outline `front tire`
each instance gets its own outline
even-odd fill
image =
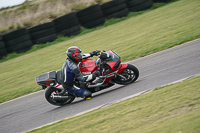
[[[128,64],[128,66],[122,71],[121,75],[127,79],[121,78],[123,77],[117,76],[114,80],[114,82],[118,84],[125,85],[135,82],[138,78],[139,76],[139,71],[134,65]]]
[[[64,94],[60,94],[61,90],[59,90],[53,87],[48,87],[45,92],[45,97],[47,101],[51,104],[58,106],[62,106],[70,103],[75,99],[75,96],[67,94],[63,96],[69,96],[69,98],[65,99],[61,99],[55,100],[53,97],[53,95],[61,95],[61,96]]]

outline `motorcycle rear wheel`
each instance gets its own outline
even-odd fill
[[[121,78],[123,77],[118,76],[113,79],[114,82],[118,84],[125,85],[135,82],[138,78],[139,76],[139,71],[134,65],[128,64],[127,68],[126,68],[122,71],[121,75],[125,77],[127,79]]]
[[[57,94],[61,91],[53,87],[48,87],[45,92],[45,97],[47,101],[51,104],[58,106],[63,106],[72,102],[75,98],[75,96],[71,95],[67,95],[70,97],[66,99],[62,99],[58,100],[53,99],[53,95],[59,95],[61,94]]]

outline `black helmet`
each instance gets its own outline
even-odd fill
[[[66,52],[67,56],[73,61],[77,62],[81,62],[82,60],[82,55],[81,54],[82,52],[80,48],[76,46],[72,46],[71,48],[70,46]]]

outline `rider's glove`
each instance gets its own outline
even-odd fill
[[[91,56],[95,56],[93,55],[97,56],[98,55],[100,51],[98,50],[94,51],[93,51],[89,53]]]
[[[98,70],[89,75],[85,76],[85,81],[87,82],[93,80],[97,77],[101,76],[101,72]]]
[[[101,72],[98,70],[96,71],[93,73],[92,72],[93,76],[93,80],[94,79],[97,77],[101,76]]]

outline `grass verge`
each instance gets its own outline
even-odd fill
[[[76,36],[71,39],[55,44],[21,56],[16,58],[5,61],[0,63],[0,82],[1,86],[0,91],[0,103],[20,96],[40,90],[41,87],[35,83],[35,77],[41,74],[49,71],[62,69],[61,68],[65,60],[66,56],[65,52],[68,47],[76,45],[80,47],[86,53],[95,50],[107,50],[111,49],[115,51],[122,57],[122,61],[127,61],[136,58],[165,49],[178,45],[184,42],[192,40],[200,37],[200,24],[199,26],[200,18],[199,12],[200,8],[200,4],[199,0],[181,0],[162,7],[134,17],[131,17],[128,19],[88,33],[82,35]]]
[[[200,81],[200,76],[176,84],[167,86],[153,91],[150,93],[146,94],[126,100],[122,102],[114,104],[104,108],[100,109],[78,116],[66,119],[54,124],[50,125],[31,131],[31,133],[40,133],[44,132],[53,133],[61,133],[65,132],[69,133],[80,132],[85,133],[96,132],[94,133],[103,132],[107,133],[112,132],[116,133],[120,132],[133,133],[131,132],[138,133],[180,133],[178,132],[187,133],[196,133],[200,132],[199,123],[200,125]]]

